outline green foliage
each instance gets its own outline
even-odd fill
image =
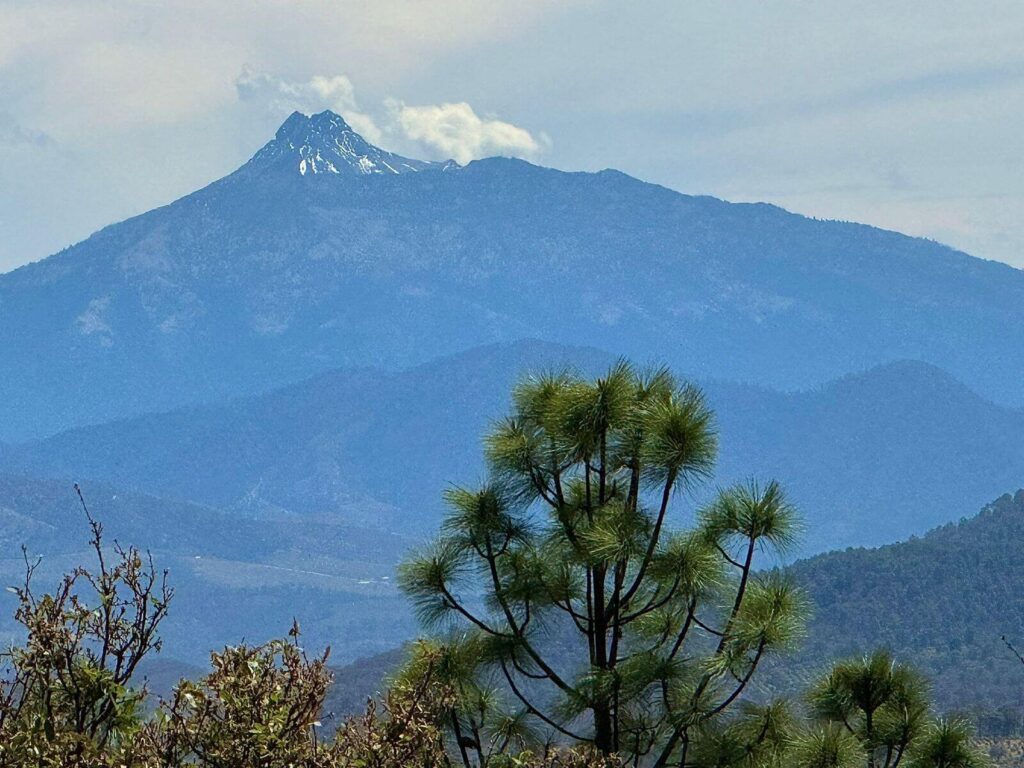
[[[863,768],[866,761],[863,747],[856,737],[846,729],[834,723],[826,724],[811,728],[793,740],[788,753],[794,768]]]
[[[300,647],[297,623],[287,640],[227,648],[211,655],[212,671],[198,681],[182,681],[149,719],[142,714],[146,691],[133,685],[138,664],[161,646],[158,631],[173,594],[150,561],[135,550],[102,546],[102,527],[88,514],[97,569],[76,568],[53,592],[38,597],[33,590],[34,564],[27,560],[17,615],[27,640],[0,657],[0,766],[319,768],[447,767],[459,759],[466,768],[601,768],[676,765],[686,768],[981,768],[987,765],[965,720],[933,717],[927,684],[920,674],[883,651],[835,663],[807,692],[805,714],[781,700],[754,706],[744,694],[763,659],[790,649],[803,637],[806,598],[781,571],[758,571],[755,556],[790,546],[797,526],[794,512],[776,482],[724,489],[687,530],[670,530],[667,523],[673,502],[711,470],[715,447],[713,420],[698,390],[676,384],[664,369],[641,375],[622,362],[594,383],[563,374],[526,382],[513,394],[517,409],[486,441],[493,478],[478,489],[454,489],[445,496],[451,511],[436,543],[401,568],[402,585],[435,635],[417,643],[389,691],[325,740],[319,720],[331,681],[327,654],[310,656]]]
[[[868,656],[839,662],[809,690],[808,700],[812,716],[825,726],[804,736],[802,741],[818,742],[822,755],[839,761],[841,754],[839,733],[843,731],[856,741],[870,768],[894,768],[901,764],[917,768],[972,768],[989,765],[982,754],[970,744],[971,730],[963,720],[935,720],[930,713],[928,684],[916,670],[895,661],[888,652],[878,651]],[[824,748],[829,740],[835,748]]]
[[[762,489],[755,481],[723,491],[714,502],[702,512],[702,525],[707,534],[720,545],[736,543],[756,543],[762,546],[770,545],[781,552],[791,545],[798,530],[795,510],[788,503],[778,482],[771,481]]]
[[[163,575],[157,573],[151,561],[134,549],[116,546],[109,552],[102,543],[102,526],[92,518],[79,494],[92,534],[91,545],[97,561],[94,571],[80,566],[63,578],[53,592],[39,596],[34,592],[33,577],[38,563],[26,559],[24,584],[14,590],[19,601],[15,617],[25,633],[27,642],[0,655],[0,765],[69,766],[105,765],[126,750],[141,728],[140,705],[145,696],[145,688],[135,688],[131,680],[141,660],[161,647],[157,631],[166,614],[172,595]]]
[[[896,664],[886,652],[877,652],[869,657],[839,663],[812,689],[809,698],[813,714],[821,720],[842,725],[863,744],[867,751],[887,766],[893,761],[901,759],[908,746],[920,733],[925,724],[928,712],[926,684],[917,674],[905,666]]]
[[[483,688],[456,688],[472,655],[484,650],[476,642],[419,648],[406,680],[398,680],[380,701],[370,701],[365,713],[341,723],[333,740],[321,739],[319,719],[331,677],[326,665],[328,653],[309,658],[299,645],[299,629],[295,625],[288,640],[275,640],[260,646],[236,646],[211,655],[212,672],[197,681],[183,680],[149,718],[143,717],[144,688],[133,687],[132,678],[143,658],[161,646],[157,632],[172,594],[151,564],[135,550],[115,547],[113,559],[101,544],[102,528],[90,518],[98,569],[75,568],[53,592],[37,597],[31,588],[36,564],[26,561],[25,585],[15,590],[19,598],[18,618],[27,633],[25,642],[4,654],[0,687],[0,768],[299,768],[440,768],[451,764],[444,747],[441,720],[452,712],[475,711],[488,721],[496,766],[602,768],[607,764],[587,752],[556,750],[545,744],[536,754],[525,747],[536,742],[522,716],[499,717]]]
[[[170,701],[163,703],[146,735],[153,749],[168,765],[196,763],[213,768],[235,766],[283,767],[300,764],[316,756],[315,731],[331,677],[326,667],[327,653],[310,660],[297,644],[298,626],[292,629],[292,642],[273,641],[258,647],[241,646],[228,648],[211,656],[212,672],[199,682],[183,681],[177,686]]]
[[[915,743],[913,752],[908,763],[908,768],[985,768],[991,764],[971,741],[973,733],[970,725],[962,719],[939,719],[928,724]]]
[[[796,722],[794,714],[785,702],[776,702],[762,707],[745,704],[735,716],[726,721],[705,725],[699,737],[685,751],[685,764],[714,768],[774,768],[789,765],[791,741],[790,737]]]
[[[936,529],[922,537],[876,549],[850,549],[799,562],[787,569],[808,595],[814,607],[803,646],[796,655],[766,673],[777,692],[797,692],[807,678],[835,658],[856,655],[866,648],[887,647],[900,659],[913,662],[933,683],[933,696],[939,711],[969,711],[977,717],[982,734],[1017,735],[1024,733],[1019,714],[1024,705],[1019,661],[999,639],[1004,635],[1016,644],[1024,635],[1024,548],[1024,493],[1000,497],[974,517]]]
[[[513,412],[484,439],[491,478],[478,489],[455,488],[445,495],[449,510],[438,541],[403,565],[399,581],[425,624],[460,662],[450,734],[464,762],[487,763],[494,738],[479,739],[475,732],[503,732],[487,720],[492,711],[500,722],[531,723],[533,731],[592,747],[602,754],[622,753],[660,765],[676,758],[690,742],[714,731],[714,724],[739,700],[760,663],[768,655],[789,649],[801,633],[805,603],[799,592],[778,573],[756,573],[756,557],[763,551],[778,552],[791,543],[796,531],[795,514],[777,483],[749,484],[722,491],[690,530],[672,531],[668,524],[686,491],[712,474],[717,448],[714,417],[698,388],[677,382],[665,368],[639,373],[623,360],[592,382],[566,371],[524,380],[513,390]],[[506,692],[515,706],[495,704]]]

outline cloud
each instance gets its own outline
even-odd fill
[[[529,131],[504,121],[480,118],[468,103],[444,103],[439,105],[411,106],[392,100],[388,104],[392,119],[403,135],[463,164],[482,157],[500,155],[531,158],[542,152],[542,143],[533,137]]]
[[[357,109],[354,87],[349,79],[343,75],[328,77],[318,75],[305,82],[290,81],[270,73],[258,71],[246,65],[234,83],[240,99],[247,102],[257,102],[273,111],[282,111],[290,109],[313,110],[327,106],[340,112]]]
[[[306,81],[298,82],[286,80],[273,74],[257,71],[247,65],[234,83],[240,100],[259,104],[269,111],[282,116],[294,111],[310,113],[330,109],[342,115],[356,130],[372,143],[379,143],[382,138],[382,131],[371,117],[360,110],[356,101],[354,85],[346,75],[325,76],[316,75]]]
[[[352,81],[345,75],[315,75],[304,81],[289,80],[274,74],[255,70],[247,66],[234,82],[239,98],[244,102],[259,104],[269,112],[282,117],[293,111],[312,113],[330,109],[342,115],[364,138],[375,144],[413,144],[433,155],[464,164],[474,159],[496,155],[533,158],[551,143],[545,134],[537,138],[525,129],[501,120],[481,118],[467,102],[412,106],[395,99],[385,99],[382,117],[379,121],[359,107]]]
[[[24,126],[12,115],[5,113],[0,113],[0,146],[16,147],[21,146],[26,146],[42,148],[55,145],[53,138],[43,131]]]

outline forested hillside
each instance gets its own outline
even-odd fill
[[[855,549],[827,554],[795,564],[790,571],[809,592],[815,608],[798,665],[786,665],[787,673],[804,680],[831,659],[880,646],[889,648],[927,673],[934,685],[938,703],[947,708],[987,710],[1013,709],[1018,715],[1024,702],[1024,667],[1001,640],[1003,636],[1024,647],[1024,524],[1024,490],[1002,496],[975,516],[936,529],[919,538],[871,550]]]

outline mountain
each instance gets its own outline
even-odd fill
[[[483,472],[479,440],[490,422],[504,413],[512,385],[526,371],[576,364],[595,373],[613,360],[607,353],[533,341],[471,349],[406,371],[337,370],[264,394],[221,405],[198,406],[73,430],[41,441],[11,447],[0,453],[0,467],[41,476],[94,479],[171,498],[186,499],[250,516],[276,511],[312,517],[328,512],[360,525],[431,534],[438,517],[440,493],[453,481],[473,482]],[[447,446],[444,452],[435,450],[440,440]]]
[[[335,722],[348,716],[357,715],[365,711],[367,700],[377,696],[384,690],[386,681],[400,666],[407,657],[407,648],[400,647],[369,657],[360,658],[346,665],[332,668],[334,679],[324,704],[324,712],[333,717]]]
[[[783,395],[713,383],[707,385],[720,422],[723,443],[719,475],[732,479],[751,473],[780,479],[806,519],[804,553],[857,545],[879,545],[906,538],[947,522],[960,511],[977,509],[1003,490],[1024,484],[1024,411],[995,405],[934,366],[914,361],[899,361],[841,378],[816,389]]]
[[[258,152],[240,171],[240,176],[252,177],[268,173],[298,171],[300,175],[324,173],[342,175],[395,174],[436,170],[453,170],[460,167],[453,161],[439,163],[410,159],[383,150],[368,143],[338,115],[328,111],[308,117],[298,112],[293,113],[279,129],[274,139]]]
[[[855,224],[807,219],[766,204],[729,204],[713,198],[688,196],[614,172],[568,173],[499,157],[459,166],[405,160],[366,143],[337,115],[291,116],[274,139],[238,171],[180,200],[110,227],[57,255],[0,276],[0,441],[24,440],[135,414],[255,394],[340,367],[405,367],[484,344],[530,337],[566,344],[595,346],[640,359],[658,358],[693,376],[747,381],[782,389],[802,388],[895,359],[918,359],[941,367],[989,399],[1016,406],[1024,402],[1024,272],[926,241]]]
[[[1024,550],[1019,546],[1024,534],[1024,490],[1003,496],[972,518],[943,526],[919,538],[871,550],[859,549],[831,553],[796,564],[791,570],[810,595],[816,610],[798,663],[789,665],[788,675],[799,678],[818,670],[831,658],[859,653],[883,645],[921,668],[933,680],[936,702],[944,708],[975,709],[990,713],[1005,709],[1019,713],[1024,704],[1024,668],[1000,638],[1005,635],[1020,648],[1024,643],[1024,596],[1019,588],[1024,578]]]
[[[474,483],[484,475],[480,439],[489,424],[507,412],[510,388],[521,375],[571,364],[592,375],[604,369],[615,359],[609,353],[530,341],[476,348],[404,371],[335,371],[259,396],[79,429],[0,452],[0,468],[42,476],[92,479],[164,497],[188,500],[249,517],[282,513],[311,519],[326,514],[366,528],[403,531],[412,536],[432,535],[441,517],[441,492],[452,483]],[[754,386],[714,381],[704,383],[718,420],[721,448],[715,483],[732,483],[752,475],[782,480],[806,519],[805,554],[849,545],[886,543],[949,521],[948,510],[976,508],[1005,488],[1024,482],[1024,412],[993,405],[932,365],[898,361],[803,392],[781,393]],[[691,505],[707,497],[714,487],[705,486]]]

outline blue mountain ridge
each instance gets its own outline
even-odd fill
[[[699,378],[742,380],[782,389],[799,389],[892,360],[916,358],[944,369],[987,398],[1013,406],[1024,402],[1024,271],[968,256],[936,243],[856,224],[813,220],[764,204],[735,204],[682,194],[614,172],[568,173],[499,157],[459,165],[409,162],[366,143],[337,115],[291,116],[276,137],[240,170],[178,201],[109,227],[57,255],[0,276],[0,441],[24,440],[136,414],[254,394],[337,367],[405,367],[476,346],[528,337],[577,346],[589,345],[642,359],[656,358]]]
[[[0,451],[0,470],[42,476],[97,480],[121,488],[231,511],[244,518],[283,514],[306,520],[324,516],[362,527],[426,537],[434,532],[442,514],[441,493],[453,483],[473,484],[485,476],[480,440],[490,424],[507,413],[510,389],[521,375],[571,365],[592,376],[611,365],[613,354],[526,340],[472,349],[401,372],[334,370],[265,394],[216,405],[190,407],[75,430]],[[720,432],[720,457],[713,480],[680,500],[679,509],[691,511],[719,486],[755,477],[780,479],[801,511],[807,530],[798,552],[887,543],[949,521],[949,515],[976,508],[1024,478],[1024,412],[988,402],[933,365],[901,360],[800,392],[782,393],[757,386],[718,381],[703,381]]]

